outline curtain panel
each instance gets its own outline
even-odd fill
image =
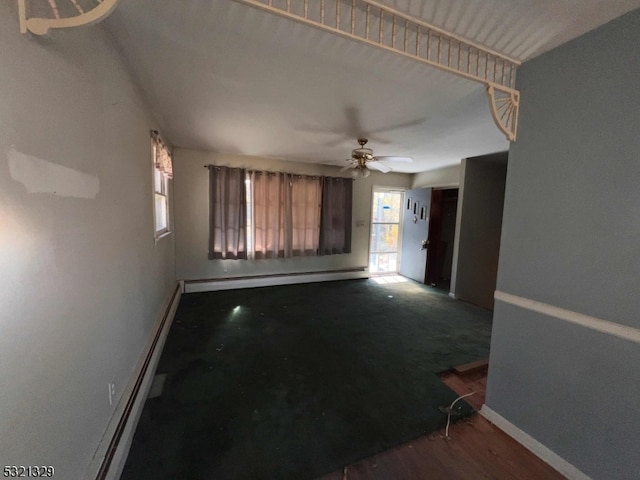
[[[320,178],[277,172],[257,172],[250,172],[253,223],[252,228],[253,255],[254,259],[285,258],[296,256],[310,256],[318,254],[322,184]]]
[[[319,255],[325,255],[351,253],[352,227],[352,211],[353,179],[338,177],[323,177],[322,194],[321,222],[319,240]]]
[[[292,256],[313,256],[318,255],[321,217],[322,189],[322,179],[318,177],[313,177],[294,175],[291,180],[292,184]]]
[[[245,181],[246,173],[244,169],[232,168],[209,165],[210,193],[210,220],[209,259],[247,259],[247,217]]]
[[[169,178],[173,178],[172,157],[168,147],[166,145],[161,138],[158,131],[154,130],[150,132],[153,140],[154,151],[155,166],[162,174]]]
[[[254,259],[283,258],[291,251],[291,192],[288,186],[288,174],[256,171],[250,173],[250,184],[252,188],[253,212],[253,255]]]

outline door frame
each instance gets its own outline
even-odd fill
[[[456,207],[453,236],[451,243],[451,252],[452,256],[451,269],[448,273],[448,278],[450,282],[454,267],[453,260],[453,254],[455,250],[455,239],[457,228],[457,219],[458,217],[457,206],[459,194],[459,187],[433,187],[431,199],[431,209],[429,223],[429,239],[427,258],[432,260],[427,262],[426,285],[432,285],[440,280],[440,278],[434,278],[435,275],[443,272],[442,268],[438,271],[438,267],[444,267],[444,261],[446,258],[446,251],[441,251],[442,227],[444,223],[444,206],[448,203],[455,201]],[[445,192],[456,190],[454,196],[447,196]],[[451,197],[456,198],[451,201]]]

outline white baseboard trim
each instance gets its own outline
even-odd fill
[[[517,427],[487,406],[483,405],[480,411],[481,415],[534,454],[553,468],[571,480],[592,480],[588,476],[538,441]]]
[[[100,444],[87,471],[86,480],[118,480],[124,467],[131,445],[137,424],[146,400],[164,344],[175,315],[183,290],[179,282],[164,303],[147,345],[118,403]]]
[[[190,280],[184,281],[184,293],[191,293],[248,288],[308,283],[339,280],[370,278],[370,275],[366,266],[351,270],[332,271],[324,272],[313,272],[292,274],[272,275],[204,280]]]

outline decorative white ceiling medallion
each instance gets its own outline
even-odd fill
[[[38,35],[45,35],[52,28],[65,28],[74,27],[96,23],[107,17],[116,7],[118,0],[18,0],[18,5],[21,34],[29,32]]]
[[[515,141],[519,103],[519,93],[515,88],[515,76],[519,61],[400,12],[369,0],[234,0],[280,16],[361,42],[391,51],[450,73],[484,84],[489,96],[491,113],[498,127],[510,141]]]

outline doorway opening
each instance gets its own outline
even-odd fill
[[[399,258],[400,254],[399,247],[399,239],[401,228],[401,206],[403,202],[404,191],[374,188],[373,194],[371,228],[369,271],[371,275],[392,275],[398,273]]]
[[[428,259],[427,265],[426,284],[450,292],[451,278],[458,197],[458,188],[452,189],[437,189],[432,190],[429,226]]]

